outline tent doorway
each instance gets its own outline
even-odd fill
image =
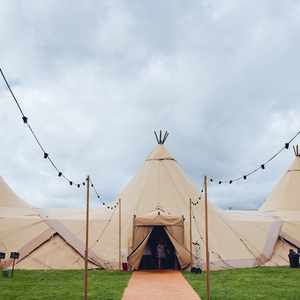
[[[170,240],[165,230],[164,226],[154,226],[144,250],[143,256],[139,268],[140,270],[157,269],[179,269],[179,265],[176,254],[174,246]]]
[[[134,215],[131,252],[128,257],[128,264],[132,270],[169,268],[176,269],[186,269],[191,263],[191,255],[185,246],[184,231],[184,218],[181,216],[175,216],[158,209],[148,214],[136,217]],[[159,242],[162,246],[158,247]]]

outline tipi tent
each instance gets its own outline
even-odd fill
[[[289,244],[289,247],[294,246],[300,248],[300,158],[298,146],[294,147],[295,152],[295,156],[294,160],[279,182],[274,188],[270,195],[266,199],[265,203],[261,206],[260,211],[266,214],[278,217],[282,220],[283,224],[280,235],[284,242]],[[288,247],[285,247],[286,252],[285,255],[286,257],[288,252]]]
[[[296,154],[294,159],[292,163],[279,182],[274,188],[273,190],[261,207],[260,210],[263,211],[300,211],[300,203],[299,199],[300,189],[300,154],[296,150],[295,154]]]
[[[146,160],[137,174],[119,194],[117,200],[121,200],[121,226],[118,225],[119,212],[112,214],[111,223],[107,228],[101,242],[95,244],[92,249],[105,260],[111,261],[117,266],[118,258],[117,252],[111,251],[113,244],[118,247],[118,239],[121,239],[121,252],[129,255],[129,263],[133,269],[139,269],[140,255],[137,260],[132,258],[142,243],[146,243],[146,239],[149,235],[149,228],[145,230],[137,245],[135,236],[137,233],[135,220],[143,220],[147,216],[149,222],[147,226],[152,227],[157,226],[155,216],[160,211],[165,213],[160,217],[182,220],[183,233],[180,239],[173,236],[174,240],[173,244],[178,243],[177,256],[181,253],[185,253],[185,259],[181,261],[181,268],[194,264],[197,260],[204,268],[204,247],[203,243],[204,231],[203,198],[201,194],[185,174],[177,162],[164,146],[164,142],[158,139],[158,144]],[[233,221],[220,210],[210,204],[208,209],[209,229],[209,244],[212,268],[217,269],[256,266],[270,259],[272,251],[277,239],[281,223],[270,217],[267,222],[259,218],[251,222]],[[190,199],[198,204],[192,206],[190,211]],[[168,228],[168,224],[163,221],[161,225]],[[265,229],[259,228],[262,223]],[[188,261],[188,253],[192,260]],[[257,228],[252,224],[258,224]],[[261,234],[261,238],[256,237]],[[192,222],[190,222],[190,213]]]
[[[11,190],[2,177],[0,177],[0,252],[6,252],[8,256],[9,253],[15,251],[20,253],[20,257],[15,267],[25,269],[78,269],[83,267],[83,262],[82,253],[80,253],[78,245],[74,245],[72,235],[66,231],[64,236],[55,229],[55,226],[50,226],[40,215],[39,210],[30,207],[26,202],[22,200]],[[90,259],[90,268],[100,264],[100,261]],[[12,263],[7,255],[7,260],[1,263],[6,266]],[[65,241],[69,238],[69,242]]]
[[[175,159],[167,150],[164,145],[167,135],[160,134],[156,146],[147,158],[138,173],[118,195],[116,199],[117,207],[113,210],[94,209],[91,211],[89,249],[90,267],[102,267],[108,269],[119,268],[121,260],[127,260],[132,269],[141,269],[144,249],[155,233],[161,239],[167,239],[174,250],[179,269],[195,265],[205,268],[204,247],[204,205],[203,196],[185,174]],[[17,265],[21,268],[82,268],[84,232],[84,210],[57,209],[39,210],[33,209],[15,195],[1,179],[0,184],[0,247],[6,251],[20,251],[21,259]],[[212,269],[247,267],[260,265],[270,260],[281,226],[281,221],[275,216],[266,216],[262,213],[252,214],[240,212],[227,213],[209,204],[208,209],[210,262]]]

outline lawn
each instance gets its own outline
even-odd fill
[[[262,268],[242,269],[228,270],[215,272],[211,272],[211,299],[234,300],[243,300],[270,299],[274,300],[278,299],[295,300],[300,300],[300,269],[293,269],[282,267],[271,268],[267,267],[260,267]],[[184,272],[183,274],[193,287],[200,295],[203,300],[205,300],[205,274],[197,275],[188,272]]]
[[[36,299],[43,300],[47,299],[56,300],[65,300],[70,299],[74,300],[78,299],[82,300],[83,296],[83,271],[26,271],[24,270],[20,271],[16,270],[13,278],[5,278],[0,274],[0,299],[7,300],[38,300]],[[113,272],[98,270],[89,271],[89,299],[114,300],[120,299],[131,275],[130,273],[120,272]]]
[[[212,299],[233,300],[279,299],[296,300],[300,300],[300,269],[281,268],[262,268],[230,270],[215,272],[211,272],[211,277]],[[15,271],[14,278],[11,279],[0,276],[0,299],[7,300],[38,300],[43,300],[48,299],[55,300],[82,299],[83,275],[83,271],[27,271]],[[120,300],[124,290],[132,273],[118,272],[112,272],[100,270],[89,271],[89,299],[114,300]],[[205,274],[197,275],[187,272],[183,272],[183,274],[197,292],[200,293],[202,300],[205,300]]]

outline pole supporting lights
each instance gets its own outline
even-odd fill
[[[10,254],[10,258],[13,259],[13,263],[12,268],[11,277],[13,277],[13,275],[15,267],[15,262],[18,258],[19,260],[19,255],[21,255],[17,252],[11,252]]]
[[[86,227],[85,246],[85,251],[84,270],[84,300],[87,300],[88,298],[88,249],[89,229],[89,210],[90,190],[90,176],[87,176],[86,181]]]

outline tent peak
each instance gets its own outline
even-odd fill
[[[2,176],[0,176],[0,207],[16,207],[29,208],[30,206],[15,193],[6,182]]]
[[[294,152],[296,157],[300,157],[299,149],[299,145],[298,144],[293,146]]]
[[[156,139],[156,140],[158,144],[162,144],[162,146],[165,142],[169,134],[169,132],[167,131],[164,132],[164,135],[162,130],[159,130],[158,134],[155,130],[154,132]]]
[[[162,144],[158,144],[155,148],[150,154],[146,160],[146,161],[157,160],[175,160],[171,155],[166,149],[164,145]]]

